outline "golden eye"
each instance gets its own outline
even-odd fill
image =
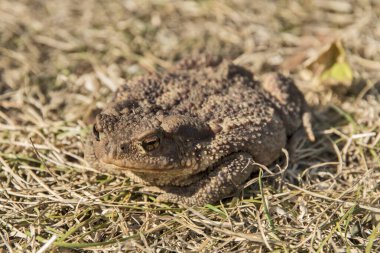
[[[156,135],[146,136],[142,141],[141,144],[144,150],[148,152],[152,151],[158,148],[160,144],[160,137]]]

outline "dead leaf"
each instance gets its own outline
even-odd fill
[[[310,70],[313,74],[313,75],[318,77],[323,84],[328,85],[341,85],[350,86],[352,82],[353,77],[353,73],[352,69],[347,61],[345,51],[341,41],[340,40],[336,40],[327,47],[323,48],[317,56],[309,59],[304,63],[306,68]]]

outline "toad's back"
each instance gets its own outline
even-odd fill
[[[280,76],[274,85],[259,83],[253,79],[253,74],[240,66],[225,62],[216,57],[204,57],[200,58],[183,60],[172,72],[161,74],[153,74],[136,79],[121,87],[116,93],[115,100],[119,102],[121,107],[126,106],[130,108],[144,108],[145,113],[155,113],[159,111],[169,114],[183,114],[199,118],[204,121],[219,122],[254,115],[258,118],[263,118],[267,116],[266,111],[276,108],[290,118],[292,122],[296,121],[294,125],[297,129],[300,124],[300,114],[305,105],[303,97],[291,80]],[[293,132],[294,128],[288,131]]]

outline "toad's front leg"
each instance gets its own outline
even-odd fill
[[[189,206],[194,206],[192,205],[200,206],[208,203],[212,203],[227,197],[238,190],[250,176],[257,166],[255,165],[251,155],[247,153],[238,153],[226,158],[222,163],[218,165],[202,179],[188,186],[180,187],[164,187],[165,193],[157,197],[157,201],[164,202],[170,202],[183,204]]]

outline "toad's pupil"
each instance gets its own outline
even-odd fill
[[[143,148],[147,151],[151,151],[155,149],[159,146],[160,142],[160,141],[159,137],[155,136],[154,137],[150,137],[145,140],[142,142]]]

